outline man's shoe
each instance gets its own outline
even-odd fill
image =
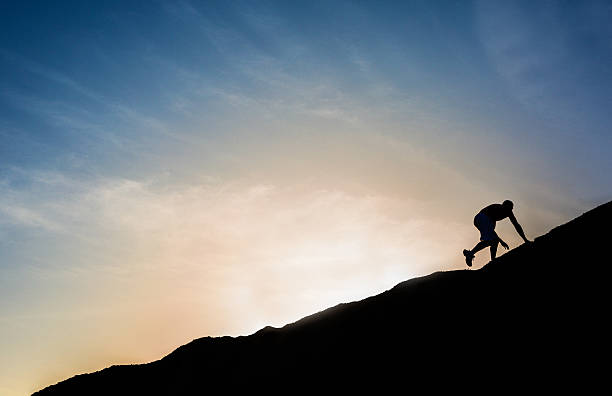
[[[464,249],[463,252],[463,254],[465,257],[466,264],[470,267],[472,266],[472,261],[474,257],[474,254],[470,251],[466,249]]]

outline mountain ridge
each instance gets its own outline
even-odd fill
[[[608,202],[508,252],[478,270],[443,271],[405,281],[382,293],[354,302],[342,303],[278,328],[267,326],[248,336],[230,337],[202,337],[182,346],[159,360],[145,364],[112,366],[94,373],[78,375],[34,393],[34,395],[117,394],[191,394],[213,389],[264,390],[274,386],[291,388],[297,384],[327,383],[331,386],[370,385],[388,382],[404,377],[416,383],[431,383],[439,376],[456,383],[461,382],[461,371],[477,369],[488,379],[507,384],[526,384],[528,379],[549,390],[556,381],[569,382],[564,376],[582,377],[599,371],[597,366],[584,363],[588,355],[604,348],[604,312],[607,307],[606,276],[593,277],[588,269],[575,270],[580,263],[610,263],[602,249],[587,248],[606,246],[606,226],[612,219],[612,202]],[[522,376],[507,376],[518,368],[511,361],[518,361]],[[551,377],[543,372],[543,368],[552,369],[555,375]]]

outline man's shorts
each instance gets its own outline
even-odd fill
[[[494,231],[495,227],[495,221],[491,220],[486,214],[482,213],[478,213],[474,219],[474,223],[475,227],[479,230],[481,235],[480,238],[481,241],[492,241],[497,239],[496,235]]]

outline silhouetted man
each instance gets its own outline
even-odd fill
[[[506,200],[501,204],[491,204],[480,211],[474,218],[474,225],[479,230],[481,235],[479,243],[471,250],[464,249],[463,253],[465,257],[466,264],[471,268],[473,258],[477,252],[487,247],[490,247],[491,260],[495,259],[498,245],[501,244],[505,249],[509,249],[508,245],[498,236],[494,230],[497,221],[509,218],[518,233],[526,243],[530,242],[526,237],[521,226],[518,222],[513,213],[513,204],[511,200]]]

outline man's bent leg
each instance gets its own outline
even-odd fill
[[[495,242],[493,241],[480,241],[471,251],[472,254],[474,254],[483,249],[489,246],[493,246],[491,245]]]
[[[495,241],[490,247],[491,260],[494,260],[496,257],[497,248],[499,244],[499,242]]]
[[[472,261],[476,253],[490,245],[495,242],[491,240],[489,241],[482,241],[477,244],[471,251],[467,250],[464,250],[463,253],[465,257],[466,261],[466,263],[470,268],[472,265]]]

